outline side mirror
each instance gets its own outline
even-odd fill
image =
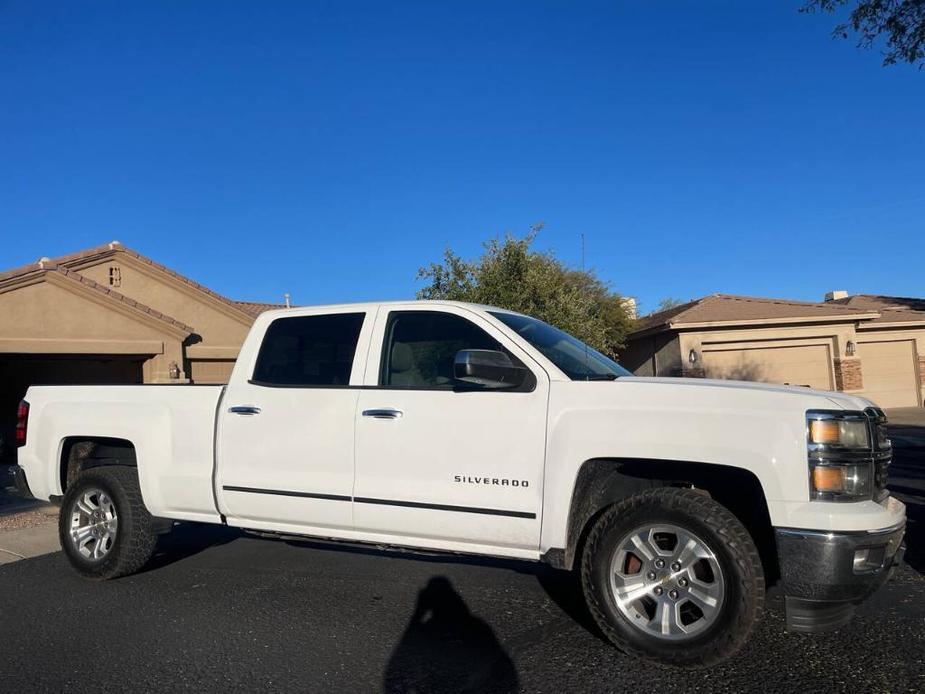
[[[472,349],[458,351],[454,360],[454,377],[459,381],[488,388],[514,388],[523,384],[528,372],[526,368],[514,364],[505,352],[491,350]]]

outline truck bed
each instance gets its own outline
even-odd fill
[[[67,439],[98,437],[121,439],[133,442],[137,456],[141,489],[148,509],[155,516],[209,522],[220,522],[213,491],[214,443],[216,412],[225,386],[159,385],[110,386],[32,386],[24,397],[30,406],[29,427],[25,446],[19,449],[19,463],[25,470],[31,490],[36,497],[46,499],[62,494],[62,458]]]

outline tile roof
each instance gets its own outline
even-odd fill
[[[239,301],[235,300],[234,303],[247,312],[255,316],[265,311],[286,308],[286,304],[263,303],[259,302]]]
[[[639,317],[636,322],[634,332],[644,330],[663,325],[666,326],[671,324],[673,318],[684,313],[709,297],[693,300],[676,306]]]
[[[122,303],[138,311],[148,314],[156,319],[171,325],[189,334],[194,333],[194,328],[172,317],[162,313],[148,306],[123,295],[73,270],[51,264],[45,262],[45,266],[42,270],[42,274],[54,273],[63,277],[70,281],[79,283],[93,290],[106,295],[111,299]]]
[[[830,302],[819,303],[718,294],[713,294],[672,308],[642,317],[637,322],[633,334],[658,328],[666,329],[687,324],[718,322],[748,322],[753,321],[820,318],[849,319],[854,316],[870,317],[877,309],[847,306]]]
[[[131,249],[127,248],[117,241],[50,259],[45,259],[0,273],[0,281],[34,272],[40,272],[45,268],[52,266],[64,266],[71,267],[84,261],[117,253],[122,253],[159,270],[182,282],[251,317],[255,317],[265,310],[270,306],[251,302],[238,302],[230,299]]]
[[[880,316],[872,320],[873,323],[913,322],[925,322],[925,299],[876,295],[858,294],[831,302],[850,307],[880,312]]]

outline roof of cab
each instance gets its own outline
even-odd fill
[[[318,305],[302,305],[289,308],[282,308],[266,311],[264,315],[278,316],[303,313],[309,310],[313,313],[326,311],[341,312],[348,310],[366,311],[380,307],[401,306],[406,306],[410,304],[424,308],[429,307],[445,307],[449,306],[474,310],[484,312],[498,312],[516,314],[518,313],[498,307],[467,302],[438,300],[409,300],[407,301],[390,301],[349,303]]]

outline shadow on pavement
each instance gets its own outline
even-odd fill
[[[236,528],[213,524],[193,523],[178,523],[170,533],[159,536],[157,546],[154,555],[140,573],[144,573],[158,569],[183,560],[208,549],[229,543],[242,536],[243,532]]]
[[[543,564],[537,567],[535,572],[540,585],[553,602],[572,620],[602,642],[609,645],[610,643],[595,622],[587,607],[581,585],[580,571],[570,571],[558,570]]]
[[[431,579],[419,593],[414,611],[401,639],[392,654],[384,675],[383,692],[516,692],[519,687],[519,678],[514,664],[486,622],[472,614],[447,577],[439,576]]]

